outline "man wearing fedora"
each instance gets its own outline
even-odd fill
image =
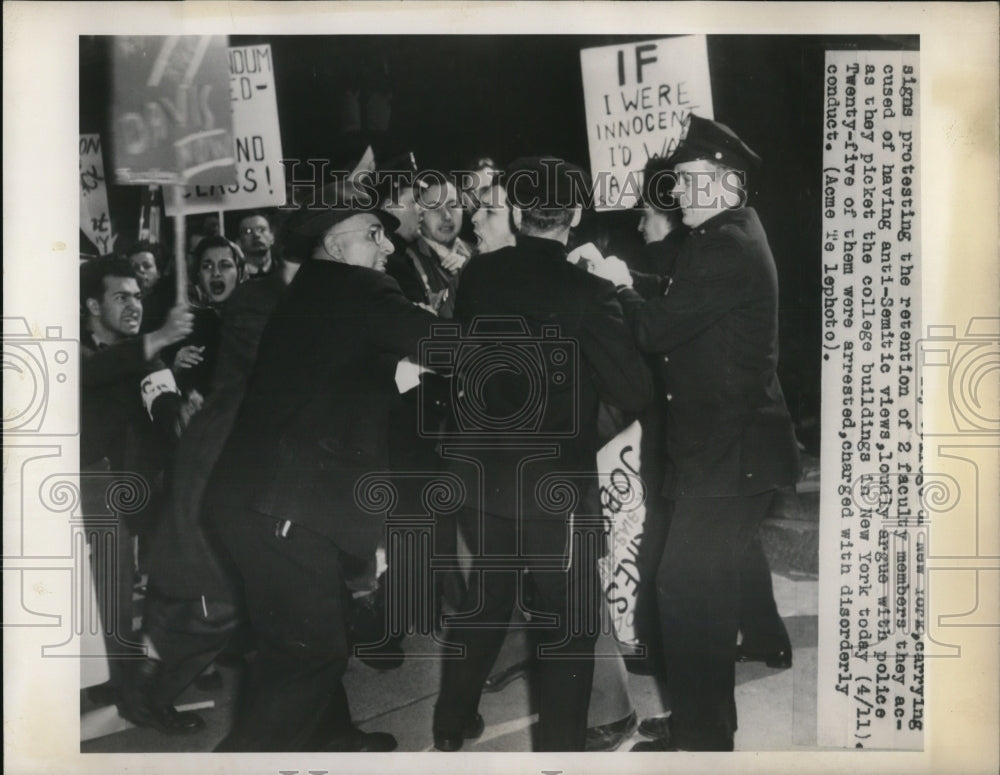
[[[589,499],[596,487],[597,420],[599,400],[629,411],[640,411],[651,398],[651,379],[627,329],[613,286],[567,260],[566,242],[582,214],[579,169],[559,159],[544,157],[517,160],[507,171],[507,199],[517,231],[515,244],[470,259],[456,297],[455,318],[463,332],[462,344],[477,356],[496,355],[489,364],[482,360],[467,374],[455,363],[457,431],[449,445],[452,471],[468,480],[467,534],[475,536],[469,589],[444,639],[463,648],[464,657],[445,657],[433,724],[435,748],[451,752],[482,733],[484,723],[478,711],[483,685],[497,657],[515,605],[526,600],[518,592],[522,582],[531,585],[532,626],[538,650],[539,719],[535,751],[584,751],[600,598],[595,555],[583,551],[580,521],[601,512]],[[490,335],[482,348],[475,340],[488,323]],[[482,423],[461,423],[463,409]]]
[[[601,271],[615,284],[640,350],[660,355],[664,383],[666,460],[663,494],[674,502],[671,523],[655,580],[663,635],[664,665],[671,710],[670,717],[646,720],[639,730],[654,740],[637,744],[633,750],[732,751],[737,723],[734,690],[743,566],[762,549],[756,535],[779,487],[794,484],[798,475],[798,449],[776,371],[778,355],[778,289],[775,263],[757,213],[746,205],[746,176],[759,168],[761,159],[726,125],[692,115],[684,138],[668,162],[677,176],[672,192],[691,231],[681,248],[665,292],[645,300],[634,289],[624,263],[610,258]]]
[[[385,733],[363,733],[353,725],[342,680],[350,651],[344,623],[344,581],[367,566],[384,528],[382,521],[361,510],[354,500],[354,486],[360,475],[387,468],[386,428],[389,406],[396,396],[395,365],[401,357],[419,358],[418,342],[429,334],[436,317],[408,301],[383,268],[393,248],[386,233],[399,223],[393,216],[369,206],[348,191],[333,208],[300,211],[296,232],[312,239],[313,248],[266,324],[241,408],[208,485],[202,509],[231,557],[242,583],[247,616],[257,641],[257,655],[250,668],[231,732],[217,751],[389,751],[396,747],[395,738]]]

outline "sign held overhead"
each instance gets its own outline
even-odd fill
[[[116,183],[178,185],[231,183],[235,176],[231,111],[229,107],[227,40],[225,36],[125,36],[114,38],[112,44],[112,148]]]
[[[676,147],[690,112],[706,117],[713,117],[706,36],[684,36],[628,44],[585,49],[580,53],[591,168],[595,189],[595,208],[599,211],[631,208],[640,194],[642,168],[651,157],[667,157]]]
[[[236,167],[235,179],[224,185],[201,184],[185,187],[181,200],[183,209],[186,214],[272,207],[284,205],[286,196],[281,140],[277,106],[273,61],[270,44],[228,48],[228,80],[234,139],[233,151]],[[167,202],[166,214],[176,215],[176,202]]]

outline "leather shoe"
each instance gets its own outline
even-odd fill
[[[173,735],[191,734],[199,731],[205,727],[205,723],[201,716],[192,712],[181,712],[170,706],[159,708],[134,706],[129,708],[120,707],[119,712],[123,718],[138,726],[153,728],[164,734]]]
[[[162,706],[154,704],[150,699],[152,690],[156,684],[161,666],[157,660],[144,659],[134,666],[130,675],[121,688],[118,704],[119,716],[138,726],[155,728],[162,733],[172,735],[188,734],[200,731],[205,727],[205,722],[198,714],[191,712],[179,712],[170,704]]]
[[[435,748],[440,751],[453,752],[461,749],[465,740],[471,740],[478,739],[482,734],[485,728],[485,723],[480,713],[476,713],[466,724],[463,728],[460,736],[453,736],[434,730],[433,735]]]
[[[665,733],[655,739],[639,742],[632,747],[631,751],[640,752],[684,751],[729,752],[734,750],[732,734],[720,729],[706,729],[690,730],[680,737],[671,729],[670,716],[646,719],[646,730],[663,729]],[[643,730],[642,724],[639,731]]]
[[[679,750],[671,745],[669,738],[660,738],[658,739],[641,741],[635,744],[630,750],[633,752],[658,752],[675,751]]]
[[[325,747],[325,751],[330,752],[390,752],[396,749],[398,745],[396,738],[391,734],[383,732],[377,732],[367,733],[355,727],[346,734],[333,739]]]
[[[657,739],[669,737],[670,731],[670,714],[647,718],[643,720],[638,726],[638,733],[649,738]]]
[[[615,722],[586,729],[585,751],[609,751],[616,750],[626,738],[630,736],[635,731],[637,724],[637,716],[634,710],[626,717]]]
[[[736,662],[748,662],[753,661],[764,662],[768,667],[778,669],[787,669],[792,667],[792,650],[790,644],[788,647],[770,651],[759,651],[747,648],[741,644],[737,646],[736,657]]]
[[[525,677],[530,661],[526,660],[514,664],[505,669],[491,675],[485,680],[483,687],[483,691],[487,693],[493,693],[498,692],[517,679]]]

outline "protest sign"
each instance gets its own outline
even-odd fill
[[[635,626],[638,587],[640,578],[637,559],[645,517],[645,495],[640,474],[640,450],[642,429],[637,420],[622,431],[597,452],[597,466],[600,473],[600,502],[603,516],[610,521],[611,529],[608,553],[597,561],[603,590],[617,640],[624,644],[637,645]]]
[[[184,212],[188,214],[280,206],[285,203],[284,166],[280,163],[282,152],[276,98],[274,71],[270,44],[228,48],[229,86],[235,147],[236,178],[227,185],[198,185],[185,187],[182,197]],[[168,200],[166,204],[166,215],[178,215],[174,203]]]
[[[225,36],[124,36],[115,38],[112,49],[112,150],[116,182],[121,184],[202,185],[231,183],[235,175],[233,148],[232,115],[229,106],[227,43]]]
[[[650,158],[668,156],[678,143],[690,112],[709,118],[714,117],[705,36],[686,36],[646,41],[640,43],[584,49],[580,52],[591,169],[595,188],[595,208],[599,211],[630,208],[634,205],[640,192],[642,168]]]
[[[101,140],[99,134],[81,134],[79,144],[80,155],[79,162],[80,186],[80,229],[101,255],[112,253],[117,238],[110,217]]]

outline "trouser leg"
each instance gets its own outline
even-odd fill
[[[790,639],[775,602],[770,568],[761,544],[758,526],[740,558],[740,628],[745,646],[756,652],[774,652],[790,649]]]
[[[150,589],[144,607],[144,629],[154,646],[162,664],[149,698],[155,708],[171,705],[186,687],[211,664],[226,646],[239,621],[234,607],[229,615],[216,615],[211,621],[205,616],[201,601],[173,600],[160,596]]]
[[[657,576],[657,588],[663,631],[665,676],[672,709],[671,730],[680,746],[696,750],[731,750],[736,723],[734,701],[736,638],[739,624],[740,570],[739,562],[773,496],[767,492],[756,496],[725,498],[678,498]]]
[[[594,646],[600,627],[600,585],[593,540],[588,543],[583,532],[575,529],[567,543],[567,525],[560,521],[539,521],[525,525],[526,545],[536,547],[539,554],[570,554],[568,570],[531,571],[528,575],[534,589],[533,606],[539,613],[556,616],[557,626],[536,631],[536,667],[539,683],[539,723],[535,746],[536,751],[583,751],[585,747],[587,721],[594,669]]]
[[[434,729],[448,736],[459,736],[468,719],[477,712],[483,685],[501,649],[516,599],[519,570],[515,568],[487,570],[474,557],[468,589],[461,604],[461,619],[446,629],[444,641],[463,647],[463,655],[443,658],[441,690],[434,712]],[[511,554],[515,546],[514,521],[486,516],[487,523],[485,533],[487,551],[494,554]]]
[[[257,638],[258,654],[249,669],[233,729],[217,750],[240,751],[290,751],[303,749],[323,731],[316,728],[325,719],[334,719],[341,728],[328,730],[330,739],[348,731],[350,717],[341,683],[347,663],[348,649],[343,614],[342,583],[338,549],[328,539],[295,525],[286,538],[275,535],[275,520],[251,511],[240,514],[221,514],[215,518],[219,532],[243,578],[247,615]]]

